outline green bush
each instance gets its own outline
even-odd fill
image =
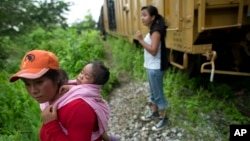
[[[108,37],[108,40],[107,40],[109,48],[107,48],[111,50],[113,61],[115,65],[114,69],[116,70],[116,74],[129,73],[131,77],[134,76],[130,79],[144,80],[146,79],[145,70],[145,69],[143,66],[143,48],[134,44],[132,44],[125,40],[121,38],[114,38]],[[130,76],[125,76],[128,77]]]
[[[25,88],[23,84],[19,81],[15,83],[9,85],[8,78],[9,80],[8,73],[4,71],[0,71],[0,82],[4,85],[0,85],[1,92],[0,93],[0,100],[1,98],[0,105],[0,112],[1,110],[0,119],[0,135],[5,135],[1,138],[8,138],[13,141],[23,141],[32,140],[34,141],[38,139],[38,133],[39,129],[38,128],[40,124],[40,110],[37,103],[30,97]]]

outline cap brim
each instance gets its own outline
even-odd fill
[[[26,69],[22,70],[11,76],[12,77],[8,80],[11,82],[13,82],[19,79],[20,78],[35,79],[40,77],[44,75],[49,69],[48,68],[44,68],[42,69]]]

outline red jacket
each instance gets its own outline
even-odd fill
[[[43,141],[89,141],[91,140],[91,136],[93,132],[98,130],[98,124],[97,117],[95,112],[84,100],[80,99],[76,99],[67,104],[63,107],[58,110],[58,119],[42,125],[40,132],[40,140]],[[68,133],[68,135],[65,134],[62,130],[61,125],[67,129]],[[100,138],[95,141],[101,141],[101,137],[98,137]],[[60,124],[59,122],[60,119]]]

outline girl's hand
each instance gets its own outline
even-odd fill
[[[58,116],[57,115],[57,110],[58,106],[56,105],[51,105],[47,106],[42,112],[41,115],[42,122],[45,124],[51,121],[56,120],[57,120]]]
[[[136,38],[139,40],[137,41],[143,40],[143,38],[142,33],[138,30],[136,33]]]

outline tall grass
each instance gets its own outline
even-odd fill
[[[1,70],[0,75],[0,82],[2,83],[0,86],[1,91],[0,96],[0,109],[1,113],[0,118],[0,140],[3,141],[25,141],[30,140],[34,141],[38,140],[38,134],[40,122],[40,111],[37,103],[28,95],[24,86],[19,80],[18,82],[11,84],[9,84],[8,79],[9,79],[8,75],[10,75],[6,72]]]
[[[143,65],[143,48],[141,47],[139,47],[134,44],[132,44],[125,40],[121,38],[110,38],[109,36],[107,41],[113,57],[113,61],[115,65],[113,69],[117,70],[116,71],[116,74],[125,73],[127,74],[128,73],[131,75],[125,77],[134,77],[130,79],[144,80],[147,78],[146,77],[145,73],[141,73],[145,71],[146,70],[142,67]]]

